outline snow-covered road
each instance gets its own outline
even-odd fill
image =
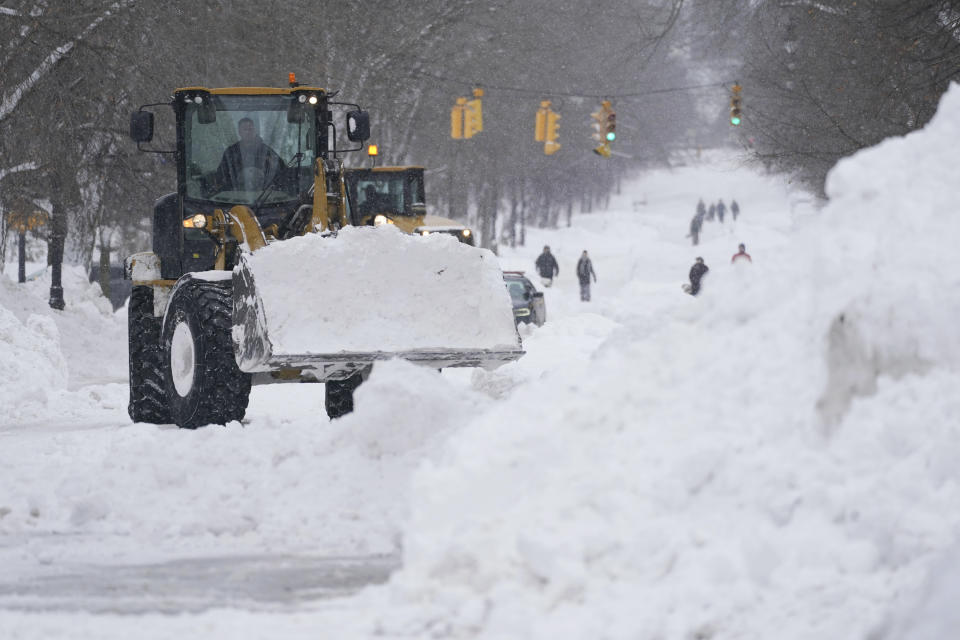
[[[12,284],[0,289],[0,346],[6,349],[0,400],[8,417],[0,436],[0,638],[145,638],[402,637],[731,639],[759,637],[913,639],[911,619],[927,577],[958,539],[960,346],[953,327],[960,314],[960,291],[953,246],[960,220],[936,217],[956,196],[939,173],[960,122],[960,92],[952,92],[947,114],[925,131],[861,155],[836,169],[828,187],[833,202],[821,212],[782,180],[755,174],[729,153],[636,177],[604,212],[576,215],[570,228],[528,231],[527,247],[501,250],[503,268],[528,270],[545,243],[561,263],[557,284],[545,292],[549,323],[521,329],[527,356],[493,372],[421,369],[403,362],[384,362],[358,391],[356,412],[329,423],[317,384],[255,388],[245,423],[187,431],[125,421],[126,388],[119,384],[72,385],[76,371],[86,380],[122,376],[125,321],[82,298],[60,316],[26,302]],[[698,248],[684,236],[698,200],[737,199],[743,211],[737,223],[708,223]],[[599,280],[590,303],[580,303],[573,265],[583,249],[590,251]],[[698,298],[680,289],[697,254],[712,268]],[[739,242],[745,242],[754,264],[729,264]],[[350,597],[330,598],[368,584]]]

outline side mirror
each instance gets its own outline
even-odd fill
[[[147,143],[152,140],[154,127],[154,113],[146,111],[136,111],[131,114],[130,123],[130,137],[137,143]]]
[[[367,140],[370,136],[370,132],[369,113],[361,110],[355,110],[347,113],[346,119],[347,121],[347,135],[349,139],[354,142],[361,142]]]
[[[533,298],[543,298],[545,294],[541,291],[534,291],[532,295]]]

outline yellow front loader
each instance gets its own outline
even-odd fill
[[[131,136],[141,150],[173,154],[177,171],[177,191],[159,198],[154,206],[152,250],[132,255],[126,261],[126,275],[134,282],[129,307],[130,417],[137,422],[172,423],[188,428],[243,419],[252,383],[297,381],[325,383],[327,415],[335,418],[353,409],[353,392],[378,360],[398,357],[433,367],[498,366],[523,354],[513,325],[512,310],[491,253],[453,243],[429,243],[429,239],[386,237],[375,229],[352,229],[341,154],[360,149],[369,132],[369,115],[355,104],[336,102],[324,89],[291,83],[290,88],[183,88],[175,90],[170,104],[176,121],[176,147],[171,149],[152,148],[154,114],[142,107],[131,116]],[[464,289],[471,293],[463,318],[481,318],[475,326],[455,334],[416,309],[451,307],[451,300],[464,300]],[[398,287],[420,302],[413,310],[389,294]]]
[[[473,246],[476,240],[472,229],[449,218],[427,213],[424,174],[424,168],[417,166],[384,166],[371,168],[350,168],[345,170],[344,179],[347,193],[348,215],[351,225],[395,225],[404,232],[425,235],[440,233],[452,235],[460,241]]]

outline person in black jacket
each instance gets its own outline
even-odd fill
[[[698,213],[691,219],[690,226],[690,231],[687,237],[691,237],[693,246],[699,244],[699,236],[703,221],[703,216]]]
[[[224,151],[221,161],[210,182],[214,191],[260,191],[273,182],[285,168],[284,163],[277,153],[265,143],[259,135],[255,122],[250,117],[244,117],[238,123],[239,140]]]
[[[551,286],[554,277],[558,276],[559,272],[557,261],[551,253],[549,246],[544,246],[543,251],[537,259],[535,265],[544,286],[547,287]]]
[[[697,257],[695,263],[691,268],[689,274],[690,283],[687,292],[695,296],[699,293],[702,278],[710,269],[706,266],[702,257]]]
[[[586,250],[584,250],[576,266],[576,270],[580,286],[581,301],[590,301],[590,281],[591,275],[595,283],[597,279],[591,261]]]

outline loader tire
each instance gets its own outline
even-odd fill
[[[350,413],[354,410],[353,393],[359,387],[362,382],[363,378],[361,373],[357,373],[343,380],[330,380],[325,383],[325,406],[327,414],[330,419],[335,419]]]
[[[172,422],[167,402],[163,370],[164,360],[160,338],[162,319],[153,316],[153,289],[149,286],[133,286],[131,292],[128,309],[129,381],[129,395],[128,413],[134,422],[164,424]]]
[[[236,364],[231,337],[232,325],[232,288],[228,283],[199,280],[190,280],[179,285],[174,292],[163,323],[162,340],[165,356],[165,383],[172,419],[179,427],[193,429],[210,424],[223,424],[244,418],[251,386],[251,375],[240,370]]]

